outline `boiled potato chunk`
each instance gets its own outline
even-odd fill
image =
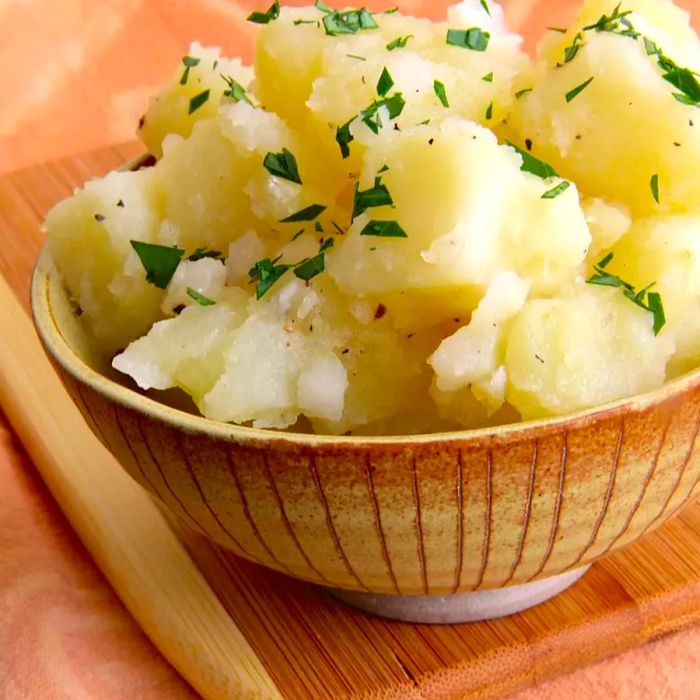
[[[700,361],[700,260],[700,216],[679,215],[672,217],[657,217],[637,222],[614,249],[614,257],[610,265],[620,276],[640,289],[655,282],[653,290],[661,294],[664,306],[667,323],[663,331],[675,339],[676,352],[669,366],[669,375],[675,376],[697,366]]]
[[[696,108],[673,99],[678,89],[665,80],[656,55],[647,55],[643,40],[608,32],[590,30],[583,33],[584,43],[573,59],[564,64],[561,51],[533,86],[533,90],[516,103],[508,125],[518,133],[521,142],[532,141],[534,154],[556,167],[562,176],[573,179],[584,193],[626,206],[635,216],[646,216],[662,212],[700,211],[700,179],[695,174],[700,157],[700,121]],[[687,66],[692,71],[700,70],[700,51],[697,40],[684,19],[662,33],[674,40],[658,44],[664,53],[678,61],[690,57],[695,61]],[[649,0],[638,4],[641,18],[647,10],[650,21],[664,13],[670,3]],[[602,6],[611,12],[616,4],[595,1],[595,11],[585,14],[590,20]],[[658,182],[658,204],[652,185],[652,178]],[[572,92],[589,82],[588,86],[572,97]],[[634,23],[638,14],[634,13],[628,18]],[[640,29],[649,23],[639,21]]]
[[[666,364],[674,349],[672,339],[667,335],[654,336],[652,315],[633,304],[617,289],[581,285],[567,298],[529,300],[508,334],[505,364],[508,377],[507,400],[527,419],[566,413],[656,388],[664,381]]]
[[[522,157],[508,146],[499,145],[491,131],[454,116],[437,125],[418,126],[400,132],[388,131],[367,150],[359,189],[370,187],[378,175],[391,194],[393,206],[376,207],[356,217],[348,235],[337,248],[330,265],[330,273],[344,292],[357,295],[404,291],[409,305],[412,292],[441,291],[445,297],[468,293],[472,296],[464,302],[470,311],[498,273],[511,270],[531,282],[534,292],[550,292],[562,285],[583,262],[591,239],[574,186],[552,200],[541,197],[553,184],[520,169]],[[371,219],[395,220],[405,232],[406,238],[384,238],[361,234]],[[453,310],[448,301],[445,306],[449,315]]]
[[[147,242],[158,242],[160,213],[154,203],[156,179],[151,169],[135,172],[112,172],[103,179],[91,181],[71,197],[55,206],[47,216],[48,245],[69,293],[82,311],[82,315],[102,354],[109,356],[148,330],[161,315],[160,307],[165,292],[147,283],[141,264],[129,243],[132,238]]]
[[[153,97],[139,127],[139,135],[150,153],[159,158],[163,151],[162,144],[167,134],[177,134],[184,137],[189,135],[197,121],[215,116],[226,91],[230,88],[224,78],[231,78],[244,88],[248,88],[253,76],[252,68],[243,65],[239,59],[226,59],[221,57],[219,49],[205,48],[196,42],[191,45],[187,56],[183,58],[183,63],[157,96]],[[193,111],[191,100],[202,95],[203,103]],[[188,68],[184,62],[196,64]]]

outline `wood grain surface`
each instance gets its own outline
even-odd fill
[[[179,656],[173,657],[173,635],[164,635],[157,618],[179,609],[176,581],[168,578],[170,563],[157,559],[162,576],[143,588],[136,558],[114,556],[109,532],[101,528],[99,481],[95,480],[90,521],[81,512],[66,512],[125,603],[155,643],[206,697],[221,696],[221,678],[245,677],[246,667],[233,670],[217,663],[249,654],[258,686],[248,683],[248,696],[275,697],[278,688],[285,698],[328,698],[495,697],[676,630],[700,619],[700,503],[692,503],[677,517],[641,541],[595,565],[575,587],[548,603],[510,618],[475,624],[436,627],[391,623],[340,606],[311,585],[295,581],[219,551],[199,537],[171,523],[171,529],[186,546],[204,578],[194,568],[188,575],[209,584],[189,589],[228,617],[217,622],[205,616],[178,627],[176,638]],[[0,271],[15,289],[26,310],[30,270],[40,243],[39,220],[48,207],[90,176],[104,173],[135,154],[138,148],[131,144],[0,177]],[[55,480],[49,473],[47,483],[65,508],[88,507],[90,490],[82,483]],[[66,422],[63,441],[80,445],[93,438],[80,422]],[[94,452],[88,469],[74,471],[85,479],[89,469],[118,469],[107,453]],[[19,336],[5,335],[5,347],[29,358],[30,352],[19,349]],[[169,587],[169,606],[159,605],[160,586]],[[52,411],[59,411],[66,395],[52,397]],[[223,648],[201,646],[203,630],[212,645],[225,644]],[[121,536],[119,545],[129,552],[129,537]],[[41,416],[42,401],[33,401],[32,410]],[[41,424],[35,416],[34,436],[41,435]],[[125,489],[123,508],[127,513],[131,503]],[[181,552],[178,566],[189,566],[187,557]],[[143,494],[137,511],[145,514]],[[139,547],[136,534],[132,534],[134,551]],[[212,588],[218,596],[218,603],[209,597]],[[12,415],[23,409],[16,401]],[[31,372],[46,372],[48,364]],[[154,524],[161,516],[153,509]],[[202,653],[210,660],[203,666]]]

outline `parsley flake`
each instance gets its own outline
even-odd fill
[[[366,190],[359,190],[359,183],[356,183],[355,188],[352,218],[353,220],[369,208],[393,205],[393,200],[386,186],[381,183],[381,177],[375,177],[374,185]]]
[[[564,180],[557,185],[551,189],[545,192],[541,197],[543,199],[553,199],[559,196],[569,188],[571,184],[569,181]]]
[[[565,94],[566,102],[569,103],[582,92],[587,88],[594,79],[594,75],[587,80],[583,83],[574,88]]]
[[[464,30],[460,30],[448,29],[446,37],[446,44],[482,52],[487,50],[488,45],[490,38],[490,33],[484,31],[477,27]]]
[[[532,92],[533,88],[531,87],[529,88],[525,88],[520,90],[515,93],[515,97],[516,99],[520,99],[527,94],[527,93]]]
[[[200,305],[203,306],[210,306],[215,305],[215,301],[203,295],[196,290],[191,287],[187,287],[186,293]]]
[[[658,335],[666,322],[664,309],[660,293],[647,291],[656,284],[655,282],[638,291],[629,283],[624,281],[618,276],[606,271],[607,267],[614,257],[613,253],[609,253],[600,261],[594,265],[594,274],[588,279],[586,283],[622,289],[624,296],[635,304],[653,315],[653,324],[654,334]]]
[[[366,61],[367,60],[365,57],[353,54],[347,54],[346,53],[347,57],[358,60],[362,61]]]
[[[337,127],[336,132],[336,141],[340,147],[342,158],[344,159],[350,156],[349,143],[354,140],[354,138],[350,131],[350,125],[354,119],[354,117],[341,126]]]
[[[333,12],[333,9],[320,0],[316,0],[315,5],[316,8],[323,12],[327,14]]]
[[[487,0],[480,0],[480,3],[485,12],[490,16],[491,15],[490,8],[489,8]]]
[[[493,102],[490,102],[488,106],[485,115],[486,120],[491,120],[493,116]]]
[[[326,205],[317,204],[313,204],[281,220],[284,223],[306,221],[310,221],[314,220],[326,209]]]
[[[276,153],[268,152],[263,161],[263,165],[271,175],[285,179],[298,184],[303,184],[299,174],[295,157],[288,149],[283,148],[281,153]]]
[[[256,11],[252,12],[247,18],[247,21],[259,24],[266,24],[278,18],[280,13],[280,8],[279,1],[275,0],[271,6],[264,12]]]
[[[256,297],[258,300],[290,269],[291,265],[285,264],[276,264],[279,258],[273,261],[266,257],[265,259],[257,261],[248,273],[251,280],[257,281],[256,290]]]
[[[437,80],[434,80],[433,87],[435,93],[438,98],[443,106],[443,107],[447,108],[450,106],[446,93],[445,87],[443,83]]]
[[[545,162],[538,159],[529,153],[508,140],[505,142],[518,153],[522,159],[521,171],[533,174],[543,179],[547,179],[553,177],[558,177],[558,174],[554,168]]]
[[[378,81],[376,90],[378,95],[384,97],[394,85],[394,82],[391,76],[386,67],[384,67]]]
[[[370,220],[360,233],[360,235],[365,236],[387,237],[404,238],[408,237],[406,233],[400,225],[396,221],[376,220]]]
[[[567,33],[567,29],[559,27],[550,26],[545,28],[549,31],[565,34]]]
[[[396,50],[394,49],[406,47],[407,42],[414,36],[409,34],[405,36],[396,38],[390,42],[385,46],[388,51]]]
[[[146,281],[161,289],[165,289],[172,278],[184,254],[184,250],[178,248],[132,240],[130,244],[138,256],[146,272]]]
[[[492,81],[493,83],[494,74],[493,72],[489,72],[481,78],[482,81],[491,83]]]
[[[210,94],[210,89],[208,89],[195,96],[190,99],[189,104],[188,114],[190,115],[196,111],[208,101]]]
[[[660,201],[659,196],[659,181],[658,174],[653,174],[650,180],[650,187],[654,200],[658,205]]]
[[[643,37],[644,46],[646,51],[647,55],[654,55],[659,54],[659,50],[657,45],[651,40],[646,37]]]
[[[229,88],[223,92],[223,95],[232,99],[237,102],[243,101],[253,106],[252,102],[246,94],[246,89],[232,77],[221,75],[219,76],[225,81]]]
[[[700,106],[700,83],[694,73],[687,68],[682,68],[659,51],[658,64],[663,72],[662,77],[681,92],[672,94],[677,101],[690,106]]]
[[[197,261],[205,258],[220,259],[223,257],[221,252],[213,250],[208,250],[202,247],[198,247],[192,254],[187,257],[187,260],[192,261]]]
[[[330,36],[355,34],[362,30],[374,29],[379,27],[372,14],[365,8],[345,11],[334,10],[325,14],[322,20],[326,34]]]
[[[361,113],[361,120],[373,133],[378,134],[382,125],[381,116],[379,111],[381,107],[386,107],[389,114],[389,118],[393,120],[400,115],[405,105],[405,101],[401,93],[397,93],[378,101],[374,101],[368,108]]]
[[[189,77],[190,69],[198,65],[201,59],[187,55],[182,58],[182,62],[185,68],[181,77],[180,81],[180,85],[186,85]]]

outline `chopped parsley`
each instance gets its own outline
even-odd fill
[[[532,92],[533,88],[529,87],[530,88],[525,88],[520,90],[515,93],[515,97],[516,99],[520,99],[525,95],[530,92]]]
[[[340,148],[343,159],[347,158],[350,154],[349,145],[354,139],[350,131],[350,125],[354,119],[354,117],[343,125],[336,128],[336,141]]]
[[[594,75],[587,80],[573,89],[566,93],[566,102],[569,103],[582,92],[587,88],[594,79]]]
[[[672,94],[677,101],[690,106],[700,106],[700,84],[695,74],[689,68],[682,68],[669,58],[663,55],[659,49],[658,56],[658,65],[662,69],[663,73],[662,77],[673,86],[680,91]]]
[[[613,10],[610,16],[604,14],[593,24],[584,27],[583,31],[589,31],[617,33],[621,33],[631,28],[631,23],[625,18],[633,11],[621,11],[621,1]],[[625,30],[621,30],[621,26],[625,26]]]
[[[487,0],[480,0],[480,3],[485,12],[490,16],[491,15],[490,8],[489,8]]]
[[[357,55],[351,54],[347,54],[346,53],[347,57],[358,60],[362,61],[366,61],[367,60],[365,57]]]
[[[253,104],[246,93],[246,89],[233,78],[233,77],[221,75],[221,78],[225,81],[229,88],[223,92],[223,95],[232,99],[237,102],[243,101],[252,106]]]
[[[659,196],[659,181],[658,174],[653,174],[650,180],[650,187],[653,197],[658,205],[660,201]]]
[[[303,184],[299,174],[295,157],[288,149],[283,148],[281,153],[276,153],[268,152],[263,161],[263,165],[271,175],[285,179],[298,184]]]
[[[353,220],[369,208],[393,205],[393,200],[386,186],[381,183],[381,177],[377,176],[373,186],[366,190],[359,190],[359,183],[356,183],[355,188],[352,217]]]
[[[281,220],[284,223],[306,221],[310,221],[314,220],[326,209],[326,205],[317,204],[313,204]]]
[[[547,179],[553,177],[558,177],[558,174],[554,168],[545,162],[538,159],[528,152],[522,149],[507,139],[506,143],[518,153],[522,158],[521,171],[533,174],[543,179]]]
[[[187,260],[192,261],[197,261],[205,258],[220,259],[223,257],[221,252],[213,250],[208,250],[202,247],[198,247],[192,254],[187,257]]]
[[[386,163],[378,172],[378,173],[382,173],[388,171],[389,169],[389,167]]]
[[[396,221],[376,220],[370,220],[360,233],[360,235],[365,236],[387,237],[404,238],[408,237],[406,233],[400,225]]]
[[[201,59],[187,55],[182,58],[182,62],[185,68],[181,77],[180,81],[180,85],[186,85],[189,77],[190,69],[198,65]]]
[[[384,67],[381,74],[377,84],[376,90],[378,95],[384,97],[389,91],[393,87],[394,83],[393,79],[388,71],[386,67]]]
[[[274,0],[273,4],[264,12],[256,11],[252,12],[247,18],[247,21],[259,24],[268,24],[269,22],[278,18],[280,13],[280,6],[278,0]]]
[[[550,26],[545,28],[549,31],[565,34],[567,33],[567,29],[559,27]]]
[[[437,80],[434,80],[433,87],[435,93],[443,106],[443,107],[448,108],[450,105],[446,93],[445,87],[443,83]]]
[[[618,276],[606,271],[607,267],[614,257],[614,253],[609,253],[594,266],[594,273],[586,282],[592,284],[622,289],[625,296],[635,304],[653,315],[653,324],[654,334],[658,335],[666,322],[663,304],[659,293],[648,291],[656,284],[655,282],[638,291],[629,283],[624,281]]]
[[[659,49],[657,45],[651,40],[646,37],[643,37],[644,46],[647,55],[654,55],[659,54]]]
[[[553,199],[559,196],[569,188],[571,184],[569,181],[564,180],[554,187],[543,194],[541,198],[544,199]]]
[[[191,287],[187,287],[186,293],[200,305],[203,306],[210,306],[215,304],[215,301],[203,295],[196,290]]]
[[[486,51],[490,38],[490,33],[484,31],[477,27],[464,30],[448,29],[446,37],[446,44],[482,52]]]
[[[259,299],[289,270],[291,266],[287,264],[276,264],[280,258],[273,260],[266,258],[256,262],[250,270],[248,274],[252,281],[257,281],[256,290],[256,298]]]
[[[489,83],[493,82],[494,74],[493,72],[489,72],[481,78],[482,81],[489,82]]]
[[[414,36],[409,34],[405,36],[396,38],[390,42],[385,46],[388,51],[396,50],[394,49],[406,47],[407,42]]]
[[[317,220],[314,225],[315,231],[320,232],[324,232],[323,226],[322,226],[321,222]]]
[[[189,104],[188,114],[190,115],[196,111],[208,101],[210,94],[210,89],[208,89],[195,96],[190,99]]]
[[[486,120],[491,120],[493,116],[493,102],[490,102],[488,106],[485,115]]]
[[[399,10],[398,6],[395,6],[384,11],[384,14],[393,14],[398,12]]]
[[[325,13],[332,13],[333,9],[320,0],[316,0],[315,4],[314,2],[316,8]]]
[[[326,13],[322,20],[326,34],[330,36],[355,34],[362,30],[375,29],[379,27],[372,14],[365,8],[345,11],[333,10]]]
[[[405,101],[401,93],[396,93],[389,97],[385,97],[379,101],[375,101],[365,110],[361,114],[361,120],[373,133],[378,134],[379,130],[382,125],[381,118],[379,111],[381,107],[386,107],[389,113],[389,118],[394,119],[400,115],[405,105]]]
[[[564,55],[564,63],[568,63],[574,59],[580,50],[583,46],[583,34],[580,32],[575,35],[573,42],[570,46],[565,48]]]
[[[171,280],[184,254],[184,250],[178,248],[132,240],[130,244],[138,256],[146,272],[146,281],[161,289],[165,289]]]
[[[303,261],[294,266],[294,273],[296,277],[305,281],[309,281],[325,270],[325,251],[334,245],[334,238],[327,238],[320,246],[319,253],[313,257]]]
[[[308,24],[315,24],[320,27],[320,23],[316,20],[307,20],[299,18],[294,20],[293,23],[296,26]]]

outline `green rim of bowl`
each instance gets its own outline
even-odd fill
[[[66,373],[112,402],[131,410],[144,413],[156,420],[189,433],[203,433],[216,438],[241,444],[273,446],[294,445],[301,447],[324,446],[328,447],[361,448],[378,447],[395,448],[453,443],[483,443],[489,440],[499,443],[527,439],[534,433],[542,435],[566,429],[571,430],[619,414],[642,411],[652,406],[680,398],[688,392],[700,386],[700,368],[668,382],[656,390],[565,415],[486,428],[414,435],[370,436],[340,436],[297,433],[255,428],[220,422],[173,408],[110,380],[84,363],[75,353],[64,338],[55,321],[50,307],[50,283],[53,269],[49,249],[45,244],[35,264],[31,285],[31,305],[35,327],[45,348]]]

